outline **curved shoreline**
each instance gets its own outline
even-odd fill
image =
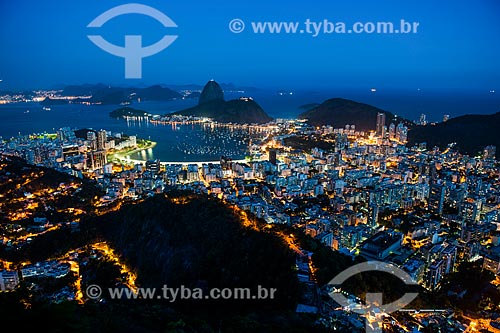
[[[153,141],[148,146],[141,148],[136,148],[131,150],[125,151],[120,151],[113,153],[108,154],[108,162],[117,162],[127,164],[144,164],[147,160],[138,159],[134,159],[130,158],[131,155],[137,153],[148,150],[149,149],[153,149],[158,143]],[[196,164],[200,166],[203,164],[220,164],[220,160],[214,161],[215,160],[207,161],[163,161],[159,160],[161,165],[181,165]],[[242,159],[231,160],[234,162],[241,163],[247,162],[249,161],[246,158]]]
[[[130,156],[130,155],[151,149],[153,149],[157,144],[157,142],[151,141],[151,143],[144,147],[138,148],[138,147],[131,150],[124,150],[126,151],[121,150],[107,155],[111,157],[110,160],[114,159],[123,160],[130,160],[130,158],[126,158],[126,156]]]

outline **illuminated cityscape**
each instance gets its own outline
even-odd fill
[[[192,2],[143,0],[139,2],[83,0],[68,1],[0,1],[0,287],[0,313],[4,330],[55,332],[234,333],[500,333],[500,45],[498,41],[500,4],[495,1],[315,1]]]
[[[43,189],[12,198],[13,192],[4,192],[2,196],[10,199],[1,206],[10,224],[2,224],[5,249],[19,248],[44,234],[63,228],[77,229],[80,218],[92,212],[78,207],[67,207],[64,222],[48,219],[39,209],[58,197],[71,196],[80,191],[82,179],[91,179],[100,194],[92,199],[91,207],[95,213],[100,214],[118,209],[125,202],[137,203],[153,195],[179,189],[214,197],[229,205],[246,212],[270,225],[286,225],[321,242],[328,248],[354,258],[358,256],[392,263],[408,272],[413,279],[430,292],[439,290],[449,274],[456,272],[463,263],[472,263],[498,277],[500,273],[500,230],[498,194],[499,175],[495,146],[486,146],[482,155],[472,156],[460,154],[451,143],[445,150],[429,149],[423,144],[407,147],[407,126],[392,124],[386,131],[384,113],[376,116],[376,131],[358,131],[352,126],[337,128],[332,126],[310,127],[306,121],[280,119],[261,125],[218,124],[209,119],[202,120],[207,127],[222,126],[259,133],[259,139],[254,139],[248,147],[249,155],[244,161],[223,157],[218,161],[177,163],[157,160],[141,161],[119,156],[120,150],[137,149],[139,140],[134,137],[117,136],[105,130],[82,132],[63,127],[54,134],[23,136],[6,141],[1,148],[4,168],[12,158],[22,158],[31,164],[56,170],[81,180],[62,183],[56,188]],[[27,280],[36,275],[58,278],[71,272],[94,253],[84,249],[75,249],[72,255],[61,256],[56,262],[21,263],[3,263],[1,290],[15,290],[22,279]],[[298,276],[306,285],[314,283],[314,261],[290,238],[286,238],[290,248],[297,253]],[[333,315],[340,326],[351,327],[354,315],[339,316],[337,309],[327,310],[330,302],[312,302],[298,306],[299,311],[311,311],[326,319]],[[85,302],[78,278],[53,297],[54,301],[63,297]],[[451,329],[472,328],[472,323],[491,329],[487,320],[469,323],[452,316],[446,324]],[[412,319],[421,329],[432,320],[439,320],[439,313],[417,314]],[[393,314],[390,326],[409,329],[411,325],[407,318]],[[119,261],[108,245],[91,245],[91,251],[99,251]],[[22,177],[21,189],[42,175],[33,172]],[[122,270],[128,277],[122,282],[130,288],[136,288],[129,269],[123,266]],[[292,138],[307,138],[309,148],[297,149]],[[493,313],[499,311],[498,304],[486,301],[483,306]],[[189,122],[191,118],[176,117],[175,123]],[[331,148],[326,150],[316,147],[325,143]],[[302,268],[301,260],[305,255],[307,265]],[[156,116],[148,120],[156,123]],[[170,126],[165,119],[162,126]],[[309,205],[303,203],[315,198]]]

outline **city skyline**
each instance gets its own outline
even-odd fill
[[[18,296],[22,283],[33,283],[45,287],[45,281],[64,278],[64,289],[42,293],[47,303],[73,302],[78,310],[97,301],[113,307],[116,301],[139,297],[146,303],[159,287],[143,282],[163,277],[162,268],[168,260],[159,257],[146,274],[142,265],[127,261],[134,255],[123,253],[121,241],[111,242],[99,236],[88,238],[83,247],[73,245],[92,221],[98,229],[110,215],[116,228],[135,220],[141,231],[132,231],[125,246],[148,246],[165,235],[150,232],[151,217],[145,211],[153,212],[155,229],[159,224],[167,228],[178,210],[190,209],[193,219],[181,226],[200,224],[194,231],[211,222],[217,227],[204,232],[202,239],[214,237],[218,244],[231,243],[220,226],[225,220],[213,217],[227,209],[234,213],[248,238],[250,230],[279,238],[295,269],[285,266],[279,270],[280,274],[290,268],[291,276],[267,290],[279,296],[291,290],[283,285],[297,281],[303,289],[300,300],[285,303],[300,319],[301,325],[310,325],[309,315],[318,318],[319,324],[302,332],[325,332],[329,329],[357,332],[380,332],[384,329],[425,332],[437,323],[446,329],[470,330],[499,327],[500,322],[494,319],[500,309],[495,300],[500,298],[500,205],[496,146],[488,145],[476,156],[461,154],[452,143],[442,150],[419,143],[409,145],[407,139],[408,128],[401,123],[386,130],[386,116],[381,112],[373,114],[375,128],[364,131],[353,127],[312,126],[307,121],[279,119],[260,124],[219,123],[209,118],[186,115],[146,117],[145,121],[165,128],[188,127],[193,132],[247,132],[249,157],[239,160],[224,155],[217,161],[163,162],[159,160],[135,160],[129,156],[135,150],[150,150],[156,143],[112,131],[62,128],[53,134],[12,138],[0,147],[0,172],[9,171],[2,211],[9,222],[20,226],[15,231],[3,223],[2,258],[13,251],[37,261],[19,262],[0,259],[0,292],[9,291]],[[385,278],[364,276],[354,284],[332,281],[334,273],[359,275],[364,269],[390,272],[404,281],[407,287],[392,283],[382,294],[394,296],[402,292],[418,298],[417,306],[396,305],[390,310],[379,304],[363,303],[361,293],[365,288],[378,287]],[[89,276],[96,261],[112,262],[117,272],[106,282]],[[55,198],[66,203],[72,197],[78,198],[62,217],[39,208]],[[52,168],[57,187],[37,185]],[[41,253],[31,254],[26,250],[53,238],[58,248],[39,245]],[[262,255],[261,248],[256,256],[247,256],[251,262],[274,258],[273,251]],[[182,245],[192,249],[194,236],[181,232]],[[217,208],[199,218],[199,207],[217,204]],[[470,307],[480,317],[458,315]],[[162,255],[164,249],[155,248],[148,256]],[[203,251],[201,256],[210,258],[213,248]],[[121,287],[102,289],[109,283],[119,283]],[[239,305],[248,305],[248,299],[238,297]],[[210,275],[218,273],[218,267],[209,266]],[[223,256],[230,261],[234,247]],[[478,303],[469,301],[477,294],[482,300]],[[469,276],[479,277],[478,283],[468,280]],[[231,319],[223,313],[219,322]],[[83,323],[90,320],[84,316],[76,322]],[[251,297],[262,302],[261,293]],[[121,121],[128,121],[135,117],[126,115]],[[240,139],[225,136],[220,141]],[[58,235],[66,235],[64,241],[57,241]],[[157,297],[175,297],[173,292]],[[251,295],[252,289],[247,287],[245,295]],[[178,270],[183,273],[190,268],[183,267]],[[133,223],[123,230],[137,227]],[[49,325],[66,325],[61,321]],[[64,254],[50,255],[54,250]],[[200,298],[187,298],[199,303]],[[257,274],[266,278],[273,274]]]

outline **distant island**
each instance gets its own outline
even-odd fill
[[[223,90],[217,82],[210,80],[205,86],[200,96],[198,105],[190,108],[172,113],[177,115],[203,117],[211,118],[216,121],[229,123],[229,122],[242,124],[245,123],[254,123],[263,124],[271,121],[273,119],[250,97],[243,97],[236,99],[225,101]]]
[[[150,114],[144,110],[140,110],[129,107],[123,107],[118,109],[114,110],[109,113],[110,117],[116,118],[135,117],[140,117],[147,116]]]
[[[63,105],[68,104],[68,100],[62,99],[56,99],[48,97],[39,103],[43,106],[50,106]]]
[[[357,130],[365,131],[374,130],[376,126],[377,113],[385,113],[386,125],[389,126],[391,122],[397,123],[401,122],[407,126],[411,126],[413,122],[397,116],[391,113],[367,104],[361,103],[346,99],[340,98],[333,98],[323,102],[319,105],[315,106],[311,104],[313,107],[299,115],[299,119],[307,119],[308,124],[315,126],[332,125],[338,128],[344,127],[346,125],[355,125]]]
[[[119,104],[129,104],[133,102],[146,101],[171,101],[177,99],[183,98],[183,95],[173,90],[158,85],[154,85],[146,88],[125,88],[108,86],[101,84],[95,85],[77,85],[65,87],[60,95],[67,98],[54,99],[48,97],[39,103],[45,106],[75,103],[108,104],[106,105]],[[67,97],[75,97],[73,100]]]

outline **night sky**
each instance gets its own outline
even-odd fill
[[[87,28],[88,24],[105,10],[130,2],[109,0],[23,0],[9,1],[1,0],[0,8],[0,90],[46,88],[64,84],[99,83],[131,85],[203,83],[213,78],[221,82],[233,82],[239,85],[278,89],[325,89],[333,87],[382,87],[408,89],[500,90],[500,3],[496,0],[444,1],[416,0],[380,1],[369,0],[347,1],[316,1],[314,6],[302,1],[218,1],[183,1],[179,0],[139,1],[161,11],[177,24],[178,28],[166,28],[153,18],[135,14],[120,16],[109,21],[100,28]],[[255,34],[251,32],[250,21],[293,21],[304,22],[307,18],[317,21],[345,22],[351,24],[357,21],[416,21],[420,23],[418,33],[406,35],[346,34],[320,35],[315,38],[307,34]],[[143,45],[153,44],[166,34],[179,35],[178,39],[169,47],[156,55],[143,59],[142,79],[124,79],[124,59],[109,54],[98,48],[86,36],[90,34],[99,34],[112,43],[123,46],[125,35],[143,35]],[[228,23],[236,17],[246,22],[246,30],[236,35],[228,30]]]

